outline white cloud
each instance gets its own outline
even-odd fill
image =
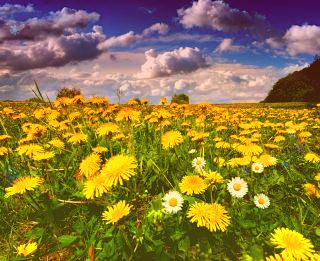
[[[181,91],[186,91],[192,88],[196,85],[196,82],[192,80],[179,79],[179,80],[175,82],[174,87],[175,90],[179,91],[183,92]]]
[[[232,8],[226,3],[222,1],[200,0],[193,2],[191,7],[184,9],[178,9],[179,20],[182,25],[186,28],[199,27],[208,27],[220,31],[238,31],[244,29],[255,29],[263,27],[266,25],[265,18],[259,14],[251,15],[247,12]]]
[[[99,49],[104,50],[110,49],[110,48],[114,47],[118,47],[129,46],[141,41],[148,39],[147,37],[151,34],[156,33],[161,34],[159,35],[164,35],[169,31],[169,27],[167,24],[161,23],[156,23],[145,29],[142,34],[137,34],[133,31],[129,31],[129,32],[119,36],[114,36],[107,39],[103,42],[98,45]]]
[[[111,48],[114,47],[130,46],[131,45],[142,39],[142,36],[136,34],[132,31],[129,32],[119,36],[114,36],[107,39],[103,42],[98,45],[98,48],[102,50],[106,50]]]
[[[172,51],[164,52],[158,55],[155,50],[151,49],[145,52],[146,61],[141,67],[141,73],[137,74],[137,78],[151,78],[168,76],[176,74],[185,73],[191,72],[196,70],[207,66],[206,60],[204,56],[198,48],[181,47]]]
[[[163,23],[157,23],[147,28],[143,31],[143,35],[149,35],[155,32],[161,35],[163,35],[167,34],[169,30],[169,26],[167,24]]]
[[[310,54],[312,55],[320,53],[320,26],[314,25],[304,25],[300,26],[298,25],[292,25],[286,32],[282,37],[273,37],[266,39],[266,43],[272,48],[275,49],[275,53],[279,53],[279,49],[286,52],[291,56],[295,56],[299,54]]]
[[[302,53],[311,54],[320,54],[320,26],[312,25],[304,25],[300,26],[294,25],[288,29],[283,38],[287,45],[287,50],[290,55],[294,55]]]
[[[233,45],[233,39],[229,38],[224,38],[216,49],[215,52],[221,53],[224,52],[239,52],[244,48],[241,46],[237,45]]]

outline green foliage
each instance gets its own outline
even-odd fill
[[[59,89],[56,97],[57,98],[65,97],[72,98],[78,95],[81,95],[81,93],[80,89],[74,88],[73,88],[64,87]]]
[[[174,94],[171,100],[171,103],[184,104],[189,104],[189,96],[188,96],[185,94]]]
[[[268,95],[263,102],[320,102],[320,59],[316,58],[312,64],[308,67],[296,72],[292,73],[285,77],[277,81]]]
[[[34,102],[39,103],[44,102],[41,98],[33,97],[34,98],[30,98],[25,101],[27,102]]]

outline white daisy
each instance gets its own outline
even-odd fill
[[[262,164],[258,162],[254,163],[253,163],[251,167],[251,170],[256,173],[262,173],[264,170],[264,168],[263,164]]]
[[[167,212],[172,213],[176,213],[182,209],[183,203],[183,199],[180,193],[176,191],[171,191],[167,193],[166,193],[162,200],[164,201],[162,204],[165,208]]]
[[[254,202],[257,207],[263,209],[268,208],[270,204],[270,200],[269,199],[265,194],[257,194],[254,198]]]
[[[202,170],[206,163],[205,159],[201,157],[196,157],[198,158],[193,159],[192,164],[192,166],[196,168],[198,171],[201,170]]]
[[[241,198],[245,196],[246,195],[248,191],[248,187],[246,182],[242,179],[239,177],[234,177],[236,178],[232,178],[231,181],[228,182],[227,186],[228,190],[233,197]]]

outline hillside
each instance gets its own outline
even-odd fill
[[[316,59],[310,66],[299,71],[294,72],[281,79],[276,82],[271,90],[268,94],[264,101],[265,102],[320,102],[320,59]]]

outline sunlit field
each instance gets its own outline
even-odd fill
[[[108,104],[107,98],[94,97],[86,101],[81,95],[72,98],[61,98],[51,103],[0,103],[0,260],[271,260],[320,260],[320,107],[312,104],[259,104],[215,105],[204,103],[193,105],[167,104],[166,99],[161,99],[160,105],[148,105],[146,100],[141,100],[141,104],[133,100],[123,105]]]

